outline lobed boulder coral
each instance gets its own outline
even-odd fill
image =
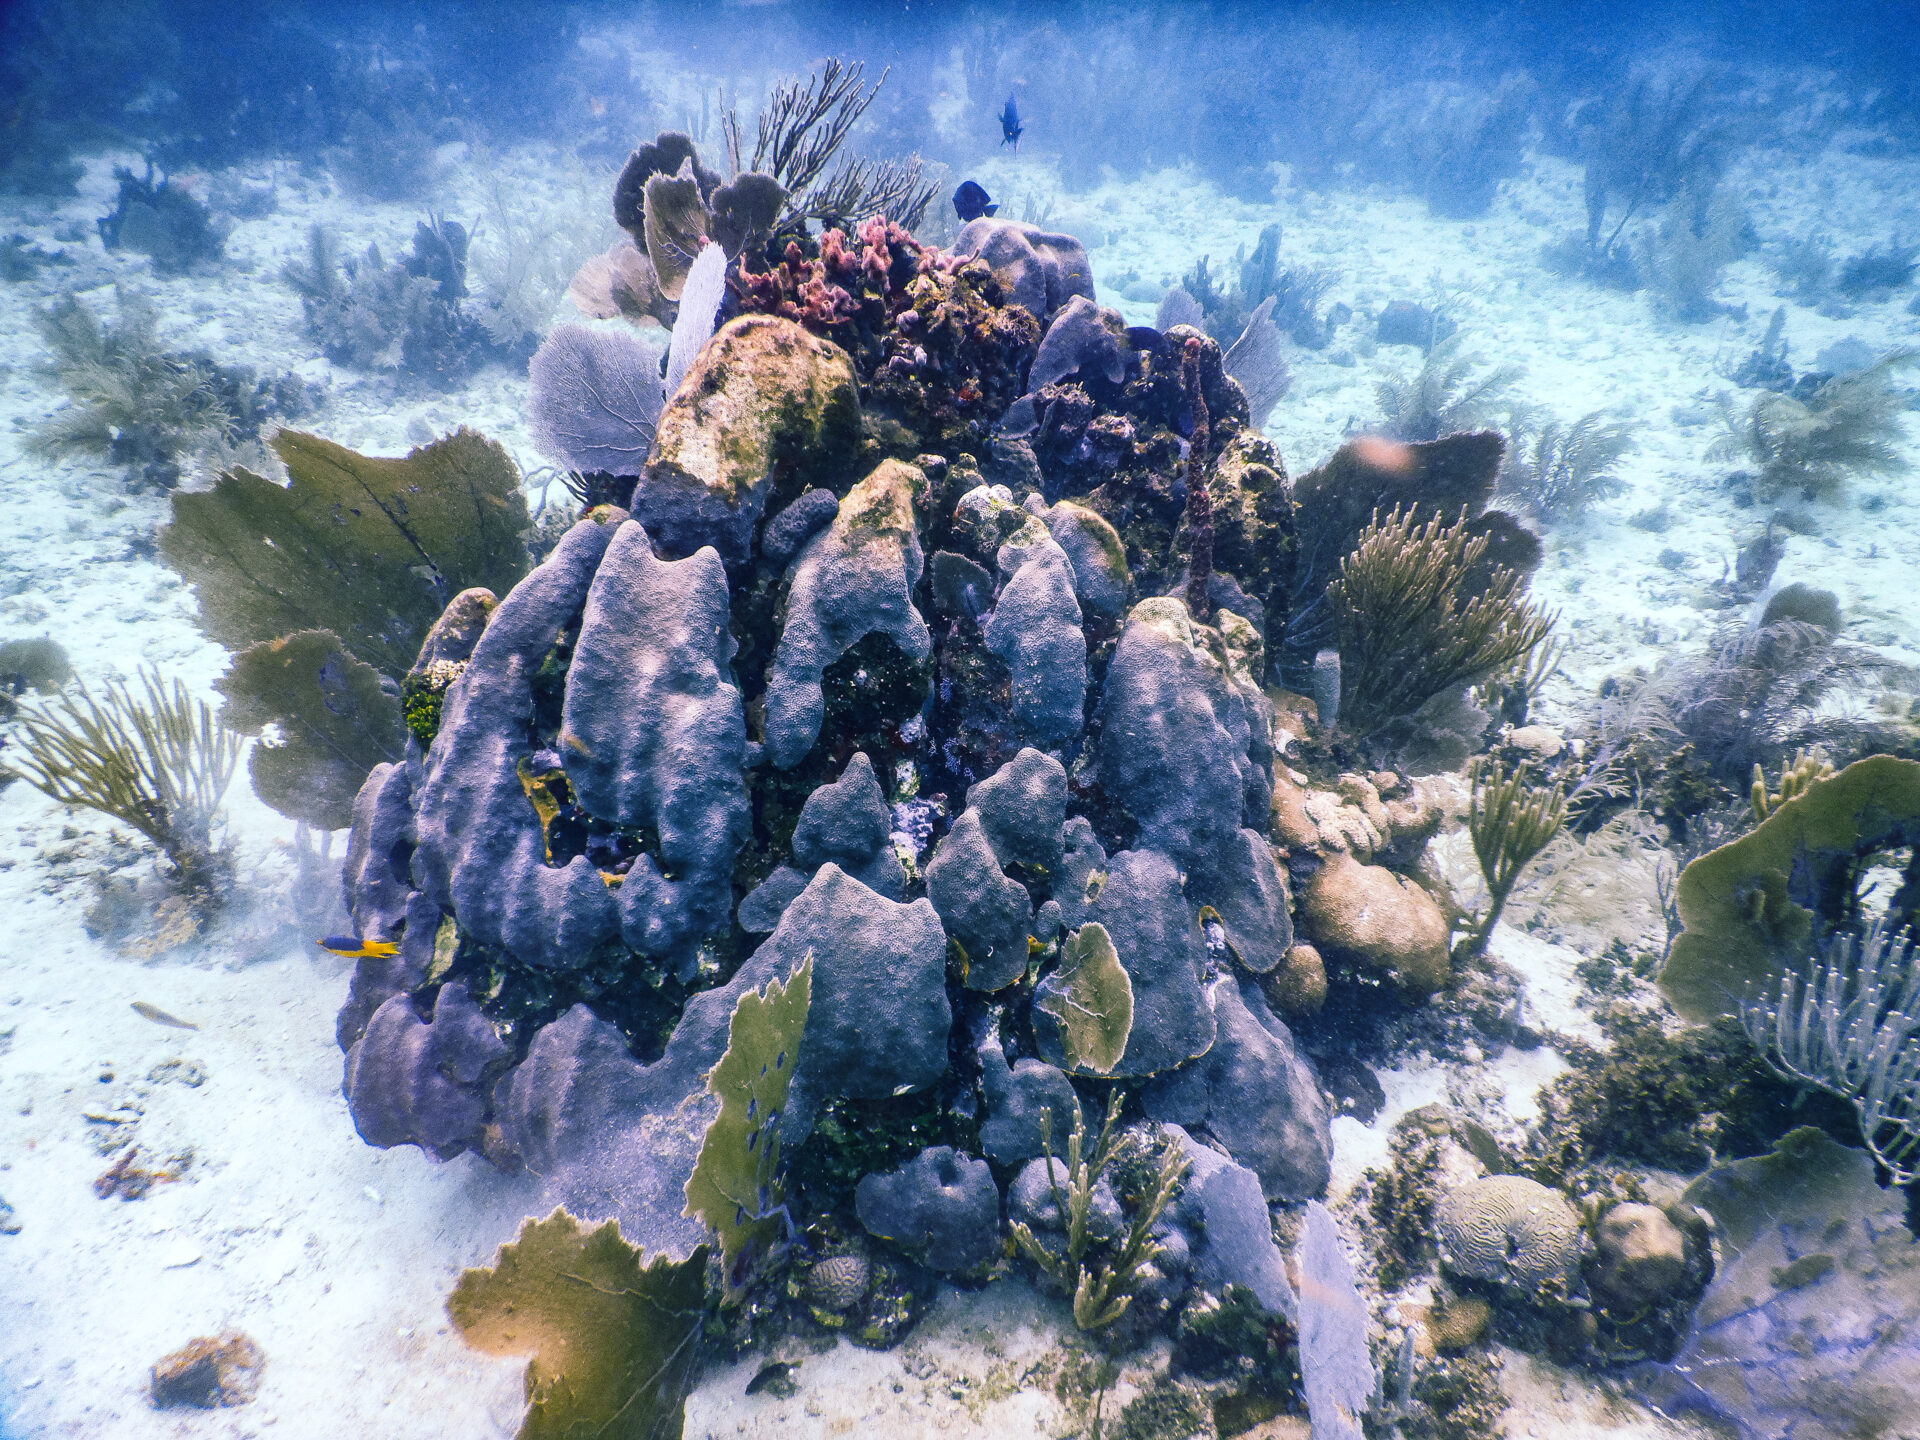
[[[547,1201],[665,1257],[687,1257],[720,1232],[730,1287],[755,1285],[764,1247],[730,1247],[721,1189],[690,1214],[688,1183],[721,1106],[711,1083],[745,996],[775,996],[810,962],[804,1030],[776,1118],[746,1117],[792,1167],[733,1221],[794,1239],[810,1268],[788,1295],[884,1344],[924,1307],[924,1269],[969,1273],[1011,1254],[1056,1279],[1090,1254],[1100,1279],[1075,1312],[1085,1326],[1161,1324],[1194,1294],[1291,1317],[1296,1305],[1267,1207],[1324,1194],[1330,1171],[1329,1104],[1271,994],[1297,1018],[1326,998],[1326,956],[1385,969],[1418,994],[1446,982],[1446,920],[1405,878],[1438,822],[1437,800],[1387,770],[1345,777],[1325,797],[1277,765],[1270,660],[1331,566],[1297,563],[1294,490],[1208,337],[1126,327],[1098,305],[1077,243],[999,221],[974,221],[952,253],[934,252],[880,218],[811,235],[782,214],[776,237],[678,142],[630,167],[621,202],[661,292],[717,259],[668,222],[732,215],[720,324],[658,415],[618,416],[619,474],[530,575],[454,597],[400,686],[406,752],[374,769],[355,802],[345,877],[356,933],[394,949],[361,959],[339,1026],[353,1113],[370,1142],[480,1153],[540,1176]],[[1072,1236],[1052,1190],[1077,1165],[1100,1234]],[[543,390],[541,426],[607,448],[557,384]],[[1109,1118],[1090,1152],[1085,1121],[1104,1103]],[[1414,466],[1447,478],[1445,445]]]

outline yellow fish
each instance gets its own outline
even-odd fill
[[[362,940],[352,936],[325,937],[316,942],[319,947],[335,954],[349,958],[382,958],[394,956],[399,952],[399,945],[392,941],[377,939]]]

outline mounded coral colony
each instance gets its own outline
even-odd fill
[[[1603,1362],[1672,1357],[1715,1273],[1708,1221],[1774,1174],[1761,1163],[1704,1185],[1705,1204],[1593,1179],[1608,1111],[1556,1099],[1524,1159],[1436,1107],[1406,1116],[1370,1189],[1376,1286],[1414,1284],[1400,1356],[1371,1354],[1358,1284],[1326,1209],[1335,1103],[1295,1030],[1367,1005],[1399,1013],[1489,982],[1484,942],[1518,876],[1596,789],[1556,734],[1519,729],[1553,619],[1526,598],[1541,541],[1493,503],[1505,442],[1489,430],[1353,442],[1297,479],[1254,425],[1233,357],[1196,326],[1132,327],[1101,305],[1075,238],[983,215],[935,250],[880,212],[916,217],[927,198],[910,170],[822,171],[864,101],[857,68],[778,95],[746,172],[724,183],[676,133],[636,150],[613,196],[625,240],[581,270],[572,293],[598,326],[560,326],[531,360],[532,427],[582,507],[530,574],[511,539],[525,518],[505,455],[465,431],[398,461],[371,461],[291,431],[274,439],[290,488],[238,471],[177,502],[165,552],[201,587],[209,629],[242,651],[227,681],[228,723],[271,735],[251,764],[266,802],[314,825],[352,824],[343,874],[358,963],[337,1027],[350,1114],[364,1139],[535,1174],[551,1214],[460,1283],[450,1313],[476,1346],[530,1356],[528,1433],[671,1433],[702,1333],[742,1344],[799,1325],[892,1345],[928,1306],[939,1276],[975,1285],[1017,1268],[1068,1299],[1079,1327],[1114,1350],[1167,1333],[1182,1381],[1135,1404],[1209,1404],[1223,1434],[1304,1408],[1317,1436],[1358,1436],[1360,1413],[1498,1415],[1485,1337]],[[1856,1104],[1869,1141],[1906,1155],[1920,1123],[1778,1017],[1815,1006],[1781,977],[1855,922],[1863,866],[1914,839],[1915,762],[1884,758],[1755,781],[1757,830],[1687,869],[1663,989],[1686,1018],[1776,1027],[1782,1066]],[[1447,817],[1466,818],[1494,900],[1474,927],[1428,851]],[[1652,1107],[1622,1062],[1561,1089]],[[1479,761],[1471,794],[1443,774],[1486,746],[1493,714],[1507,709],[1505,764]],[[309,307],[346,304],[332,260],[316,251]],[[233,579],[229,555],[266,539],[280,569]],[[1684,1342],[1700,1354],[1731,1343],[1710,1327]],[[1916,906],[1911,864],[1890,925]],[[1275,1235],[1300,1235],[1291,1274]]]
[[[976,1276],[1006,1264],[1005,1207],[1033,1247],[1100,1287],[1082,1323],[1166,1324],[1187,1305],[1243,1288],[1285,1323],[1296,1311],[1266,1207],[1324,1193],[1331,1154],[1327,1100],[1262,983],[1299,970],[1290,878],[1357,865],[1345,841],[1274,840],[1276,739],[1266,655],[1295,601],[1293,507],[1280,457],[1254,432],[1215,342],[1193,329],[1131,330],[1097,304],[1079,242],[1005,220],[973,220],[946,253],[877,218],[848,231],[784,231],[733,262],[718,325],[674,391],[616,420],[652,432],[646,448],[594,442],[581,486],[595,501],[539,567],[504,595],[467,591],[436,625],[404,686],[406,756],[374,767],[355,802],[346,871],[357,936],[398,946],[361,959],[339,1026],[351,1114],[370,1143],[482,1154],[542,1176],[550,1203],[674,1260],[711,1240],[688,1185],[722,1101],[708,1089],[739,1001],[811,959],[811,1003],[776,1126],[788,1181],[740,1198],[740,1219],[774,1218],[778,1253],[809,1255],[793,1289],[816,1315],[883,1341],[926,1302],[926,1270]],[[1315,910],[1313,939],[1430,991],[1446,979],[1445,924],[1413,955],[1337,895]],[[1363,846],[1410,862],[1438,815],[1390,774],[1362,784],[1382,823]],[[596,433],[568,367],[536,360],[534,409],[556,444]],[[828,1183],[854,1113],[879,1129],[845,1183]],[[895,1143],[886,1116],[932,1108],[927,1144]],[[749,1287],[778,1270],[762,1246],[731,1267]],[[629,259],[647,266],[661,236],[647,216]],[[1116,1106],[1096,1144],[1078,1128],[1112,1093]]]

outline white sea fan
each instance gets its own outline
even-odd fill
[[[712,336],[718,311],[724,298],[727,258],[721,246],[710,241],[702,249],[690,269],[680,298],[678,316],[672,333],[664,390],[670,400],[676,393],[698,354]]]

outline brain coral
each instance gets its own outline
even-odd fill
[[[1435,1211],[1443,1265],[1461,1277],[1495,1282],[1537,1294],[1564,1295],[1578,1270],[1583,1248],[1583,1232],[1577,1216],[1560,1193],[1524,1177],[1505,1175],[1479,1178],[1446,1194]]]

